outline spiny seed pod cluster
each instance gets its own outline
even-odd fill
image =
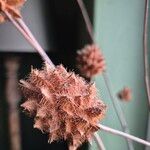
[[[106,68],[105,64],[105,60],[102,53],[101,52],[98,46],[94,44],[90,45],[85,46],[83,49],[82,49],[77,52],[77,66],[79,69],[82,75],[88,78],[91,78],[96,75],[102,73],[105,69]]]
[[[123,100],[124,101],[130,101],[132,98],[132,92],[130,88],[128,87],[124,87],[118,94],[119,99]]]
[[[23,5],[25,2],[25,0],[0,0],[0,23],[3,23],[6,19],[7,21],[7,17],[2,13],[5,11],[9,12],[14,18],[18,18],[21,17],[20,10],[20,9]]]
[[[93,134],[93,133],[99,129],[98,123],[104,116],[106,108],[105,104],[97,98],[96,92],[96,88],[94,84],[89,84],[82,78],[76,75],[72,72],[67,72],[65,68],[61,65],[58,66],[53,70],[46,64],[42,70],[32,69],[30,74],[27,80],[21,80],[21,87],[23,94],[26,99],[26,101],[21,105],[24,109],[24,111],[35,119],[34,127],[44,132],[49,134],[49,142],[57,141],[62,139],[68,141],[70,150],[74,150],[78,147],[85,141],[89,139]]]

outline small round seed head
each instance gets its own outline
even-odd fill
[[[123,101],[130,101],[132,98],[132,92],[130,88],[128,87],[124,87],[118,94],[118,98]]]
[[[93,44],[92,45],[88,45],[86,46],[82,49],[77,52],[77,66],[80,71],[82,75],[88,78],[92,78],[94,76],[98,74],[101,74],[106,69],[105,60],[102,53],[97,45]]]
[[[81,144],[92,136],[94,132],[98,130],[98,122],[102,119],[105,114],[106,108],[105,104],[97,98],[96,92],[96,88],[94,84],[89,84],[82,78],[76,75],[72,72],[67,72],[65,68],[62,65],[58,66],[52,71],[46,63],[45,67],[41,70],[32,69],[28,79],[25,81],[21,80],[22,88],[24,96],[28,99],[22,106],[30,112],[35,118],[35,122],[34,127],[37,128],[43,132],[47,132],[49,135],[49,142],[57,141],[61,139],[68,140],[70,150],[76,149]],[[32,99],[36,106],[31,105],[30,99]],[[34,108],[29,108],[32,106]]]

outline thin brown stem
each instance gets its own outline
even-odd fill
[[[105,84],[107,88],[109,95],[112,101],[112,103],[116,113],[121,125],[124,132],[129,133],[129,130],[125,117],[121,107],[117,100],[115,100],[114,96],[113,98],[112,89],[111,91],[109,80],[106,72],[105,71],[102,75],[104,79]],[[84,20],[86,25],[87,30],[90,36],[92,41],[94,42],[95,40],[94,41],[93,31],[92,22],[91,24],[90,19],[86,8],[83,2],[83,0],[77,0],[79,6],[81,10],[83,17]],[[133,144],[132,141],[128,140],[127,141],[129,149],[130,150],[134,150]]]
[[[143,42],[144,58],[144,70],[145,82],[147,95],[149,104],[149,108],[150,106],[150,84],[149,73],[149,69],[148,54],[148,25],[149,9],[149,0],[145,0],[145,10],[144,23],[144,27],[143,38]]]

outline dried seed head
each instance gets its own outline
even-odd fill
[[[0,0],[0,23],[6,22],[4,21],[8,19],[7,18],[3,13],[5,11],[9,12],[12,16],[12,17],[16,18],[20,18],[21,16],[20,12],[20,8],[24,5],[25,1],[26,0]]]
[[[54,142],[52,141],[63,139],[68,141],[70,150],[76,149],[77,147],[92,136],[94,132],[98,130],[98,122],[102,119],[104,115],[106,110],[106,106],[102,101],[97,98],[96,92],[96,88],[94,84],[89,84],[82,78],[76,75],[72,72],[67,72],[65,68],[62,65],[58,66],[52,71],[46,63],[44,68],[41,70],[32,69],[29,78],[25,81],[21,80],[23,95],[28,99],[22,106],[27,113],[29,113],[35,117],[35,122],[34,127],[37,128],[43,132],[49,133],[49,142]]]
[[[118,94],[118,98],[121,100],[126,101],[130,101],[132,98],[132,92],[130,88],[126,87],[122,89]]]
[[[104,72],[106,67],[105,64],[105,60],[102,53],[101,52],[98,46],[94,44],[90,45],[88,45],[86,46],[77,53],[77,66],[79,69],[82,75],[83,75],[88,78],[92,78],[94,76],[103,72],[103,70]]]

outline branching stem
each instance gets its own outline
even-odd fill
[[[135,141],[142,144],[150,147],[150,142],[148,142],[144,140],[129,134],[116,130],[103,125],[99,124],[100,129],[106,132],[112,133],[112,134],[124,137],[125,138]]]
[[[4,12],[9,19],[13,24],[22,34],[26,39],[38,52],[41,56],[43,60],[47,62],[51,67],[53,70],[55,67],[54,65],[44,50],[37,41],[27,26],[22,19],[15,19],[6,11]]]
[[[110,86],[107,74],[107,72],[105,72],[101,75],[103,75],[104,81],[108,91],[109,95],[111,99],[116,113],[121,125],[124,132],[129,133],[129,130],[125,117],[121,107],[117,100],[114,99]],[[91,24],[90,19],[87,11],[85,6],[83,2],[83,0],[77,0],[79,6],[85,22],[87,30],[90,36],[92,41],[94,42],[95,41],[93,35],[93,31],[92,22]],[[127,141],[129,149],[130,150],[134,150],[133,144],[132,141],[128,140]]]
[[[54,65],[43,49],[42,49],[40,45],[36,40],[29,29],[28,28],[23,21],[24,20],[18,19],[16,20],[12,18],[10,14],[8,12],[4,12],[6,15],[17,29],[18,29],[31,45],[36,49],[43,59],[44,61],[48,62],[50,66],[54,69],[55,67]],[[145,145],[150,146],[150,143],[146,141],[131,135],[120,131],[116,130],[113,129],[100,124],[99,126],[101,130],[117,135],[118,135],[130,140],[133,140],[140,143]],[[113,97],[111,93],[111,90],[110,90],[107,78],[105,80],[107,86],[109,87],[107,87],[109,90],[110,96],[113,100]],[[124,119],[124,121],[120,121],[126,131],[126,133],[128,129],[126,124]],[[98,136],[99,138],[98,134],[95,134],[96,140],[98,140],[99,145],[100,144],[99,140]],[[118,117],[122,118],[122,116],[118,115]],[[104,150],[104,149],[105,148],[101,149]],[[116,105],[115,103],[114,105]],[[101,146],[102,148],[102,145]]]

